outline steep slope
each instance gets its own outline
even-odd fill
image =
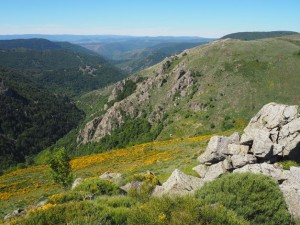
[[[220,39],[227,39],[227,38],[243,40],[254,40],[267,38],[271,38],[284,36],[298,34],[297,32],[289,31],[273,31],[269,32],[242,32],[234,33],[226,35]]]
[[[84,115],[66,96],[54,95],[27,79],[20,72],[10,69],[0,68],[0,162],[0,170],[24,161],[40,151],[54,143],[72,129],[77,126],[78,122]]]
[[[96,117],[87,123],[78,136],[78,144],[94,143],[93,148],[106,149],[118,146],[151,140],[193,136],[198,134],[211,133],[244,126],[254,112],[263,105],[273,101],[289,104],[297,104],[300,99],[300,92],[298,86],[300,79],[299,75],[300,67],[300,44],[294,36],[292,40],[287,37],[278,39],[268,39],[253,41],[221,40],[188,50],[176,56],[169,57],[162,62],[127,79],[112,86],[112,92],[110,96],[105,89],[96,93],[103,99],[107,99],[106,104],[98,105],[99,112],[88,118]],[[149,135],[145,137],[141,131],[146,131]],[[98,102],[97,97],[93,101]],[[133,131],[134,135],[130,136]]]
[[[59,93],[74,95],[84,92],[103,87],[109,84],[120,80],[124,78],[124,74],[95,53],[81,47],[65,42],[53,42],[43,39],[27,39],[25,40],[20,39],[14,40],[0,41],[0,65],[21,70],[24,75],[29,79],[42,85],[52,91],[55,91]]]

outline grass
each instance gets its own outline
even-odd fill
[[[162,183],[166,180],[176,167],[189,174],[193,174],[192,165],[196,165],[196,158],[200,151],[203,150],[211,135],[195,137],[153,142],[120,149],[114,150],[100,154],[95,154],[76,158],[71,161],[72,169],[76,177],[87,177],[98,176],[107,171],[119,172],[123,173],[127,178],[134,174],[143,172],[150,170],[156,174]],[[53,182],[50,175],[50,171],[48,166],[42,165],[19,170],[0,176],[0,219],[17,208],[23,208],[29,205],[35,204],[46,197],[64,191]]]

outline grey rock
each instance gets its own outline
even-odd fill
[[[202,187],[204,183],[202,179],[184,174],[184,173],[177,169],[173,171],[173,172],[166,182],[161,185],[163,186],[156,186],[152,194],[153,196],[172,195],[182,195],[191,194],[196,190]]]
[[[201,164],[197,166],[192,169],[193,170],[199,174],[201,178],[204,178],[208,170],[208,166]]]
[[[233,171],[234,173],[239,172],[249,172],[259,174],[263,174],[271,177],[280,182],[284,182],[283,181],[288,179],[289,178],[289,174],[288,171],[286,171],[279,167],[277,167],[273,164],[264,163],[260,164],[248,164],[241,168],[236,169]]]
[[[128,183],[125,185],[120,187],[120,189],[121,189],[128,193],[130,191],[135,189],[136,190],[140,190],[141,186],[142,186],[142,182],[137,181],[133,181],[129,183]]]
[[[249,146],[245,145],[235,144],[229,144],[228,147],[228,155],[245,155],[247,154],[249,150]]]
[[[295,158],[293,151],[296,149],[300,142],[300,123],[299,110],[298,106],[291,106],[273,103],[269,103],[262,108],[251,120],[247,127],[245,128],[244,133],[241,138],[241,144],[245,144],[251,146],[251,150],[256,157],[268,160],[277,156],[287,156],[291,158],[291,159]],[[298,154],[300,155],[300,151]]]
[[[277,127],[280,127],[290,122],[298,117],[298,106],[291,106],[280,104],[273,103],[269,103],[269,104],[264,105],[260,111],[253,117],[248,125],[245,129],[245,133],[250,133],[251,135],[251,130],[260,129],[265,129],[270,130]]]
[[[231,156],[231,159],[233,168],[239,168],[245,166],[247,164],[252,164],[257,162],[257,158],[253,155],[248,154],[244,155],[235,155]]]
[[[13,211],[13,212],[6,215],[3,220],[6,221],[8,221],[14,218],[15,217],[20,215],[24,210],[19,208]]]
[[[72,185],[71,190],[75,189],[75,187],[79,185],[84,179],[82,178],[79,178],[75,179],[75,180]]]
[[[207,172],[206,171],[204,178],[203,176],[203,181],[208,182],[206,181],[211,181],[219,177],[224,174],[229,170],[232,168],[231,164],[226,158],[225,160],[220,162],[216,164],[214,164],[208,167]]]
[[[41,207],[47,204],[48,203],[48,199],[38,202],[39,203],[35,206],[38,207],[36,208]]]
[[[298,167],[291,166],[290,169],[290,174],[293,179],[294,179],[295,183],[299,183],[300,184],[300,168]],[[300,185],[299,187],[300,190]]]
[[[228,145],[236,142],[237,140],[238,142],[236,135],[228,137],[220,136],[215,136],[211,138],[209,142],[205,152],[197,158],[200,163],[210,164],[219,162],[225,159],[227,154],[228,154]]]
[[[291,167],[288,179],[283,182],[279,187],[282,192],[286,202],[289,211],[293,216],[296,219],[300,219],[300,168],[298,167]]]
[[[108,172],[106,172],[100,176],[99,177],[100,179],[109,180],[118,185],[119,184],[121,183],[124,178],[122,174],[120,173],[115,173],[107,171]]]
[[[255,130],[253,145],[251,151],[255,156],[261,158],[265,158],[269,156],[273,153],[271,151],[273,147],[273,142],[271,141],[269,137],[270,135],[271,134],[263,130]]]

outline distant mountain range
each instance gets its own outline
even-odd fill
[[[65,41],[73,43],[85,43],[92,42],[90,43],[99,42],[103,43],[108,42],[118,42],[123,41],[134,40],[138,41],[143,40],[160,42],[164,41],[165,42],[177,42],[194,40],[201,41],[210,41],[216,38],[206,38],[194,36],[159,36],[155,37],[149,36],[140,36],[118,35],[54,35],[34,34],[23,34],[19,35],[0,35],[0,40],[26,39],[40,38],[41,39],[47,39],[51,41]]]
[[[132,36],[112,35],[42,35],[29,34],[25,35],[0,35],[0,39],[10,40],[11,39],[28,39],[35,40],[31,38],[40,39],[47,39],[51,41],[66,41],[78,44],[104,57],[111,63],[119,68],[127,74],[135,73],[136,72],[158,63],[166,57],[180,52],[188,48],[194,47],[211,41],[216,39],[211,38],[193,37],[175,37],[169,36],[147,37]]]
[[[113,83],[125,77],[125,75],[118,69],[113,66],[102,57],[95,53],[83,47],[66,42],[54,42],[44,39],[18,39],[14,40],[0,40],[0,65],[10,68],[21,70],[27,78],[43,86],[52,91],[72,95],[76,95],[80,93],[103,87],[108,84]]]
[[[242,32],[234,33],[227,35],[223,36],[221,39],[231,38],[231,39],[250,40],[254,40],[266,38],[278,37],[290,35],[298,34],[297,32],[289,31],[273,31],[269,32]]]

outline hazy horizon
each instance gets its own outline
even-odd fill
[[[300,18],[298,11],[300,7],[300,1],[296,0],[247,0],[243,1],[237,0],[213,0],[209,1],[199,0],[167,0],[161,1],[157,0],[147,1],[129,0],[125,1],[117,0],[104,1],[90,0],[68,0],[60,1],[56,0],[50,1],[26,0],[28,1],[10,0],[11,1],[0,0],[2,5],[2,11],[0,15],[0,35],[7,35],[33,34],[54,35],[62,35],[66,34],[75,35],[115,35],[138,36],[193,36],[209,38],[217,38],[230,33],[250,31],[291,31],[300,32],[299,22]]]

